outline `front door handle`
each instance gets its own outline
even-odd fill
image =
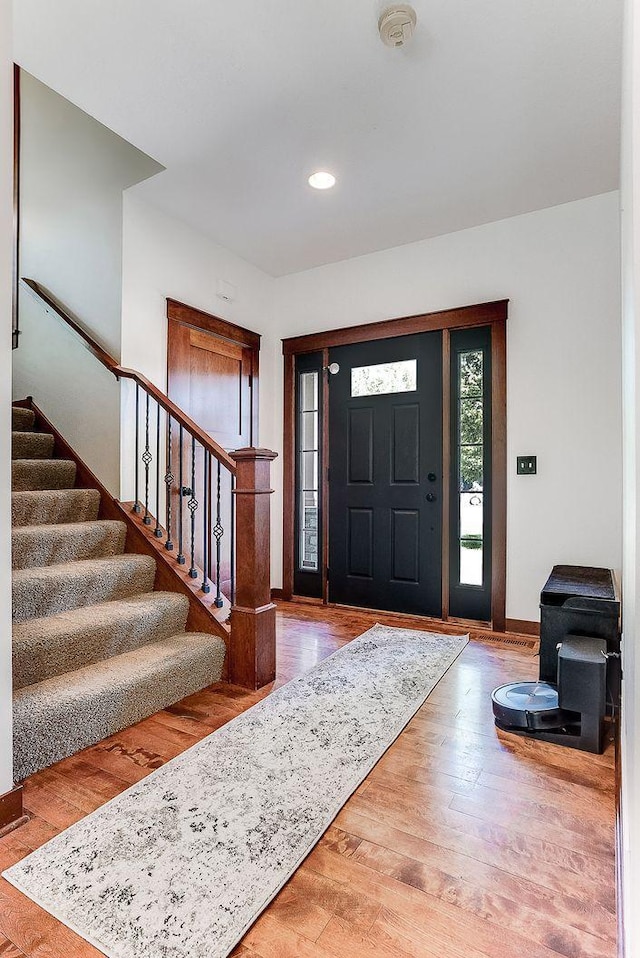
[[[432,502],[436,501],[437,497],[436,495],[432,493],[428,493],[426,496],[426,500],[431,503]]]

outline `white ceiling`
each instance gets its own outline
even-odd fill
[[[14,0],[15,58],[26,69],[163,164],[168,170],[137,189],[152,202],[181,218],[271,274],[279,275],[546,207],[618,188],[621,0],[414,0],[419,22],[413,42],[403,51],[384,48],[377,34],[377,16],[386,3],[373,0],[119,0]],[[331,191],[315,192],[305,182],[312,171],[325,168],[335,173],[339,184]]]

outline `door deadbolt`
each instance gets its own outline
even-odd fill
[[[429,482],[435,482],[437,478],[437,475],[433,472],[429,472],[427,478]]]

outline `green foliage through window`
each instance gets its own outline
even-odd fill
[[[459,506],[460,584],[481,586],[483,581],[483,552],[484,500],[483,494],[484,470],[484,424],[483,417],[484,395],[484,354],[481,348],[458,353],[458,403],[457,440],[459,463]]]
[[[482,350],[475,350],[467,352],[460,353],[460,397],[482,397],[483,393],[483,355]]]
[[[473,350],[459,354],[459,417],[460,491],[481,491],[483,486],[483,350]]]

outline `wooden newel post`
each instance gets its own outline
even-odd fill
[[[229,682],[255,690],[275,680],[276,658],[275,606],[271,601],[270,576],[270,497],[273,491],[270,485],[271,462],[278,454],[268,449],[246,448],[229,453],[236,463],[236,596],[231,612],[231,632],[229,662]]]

